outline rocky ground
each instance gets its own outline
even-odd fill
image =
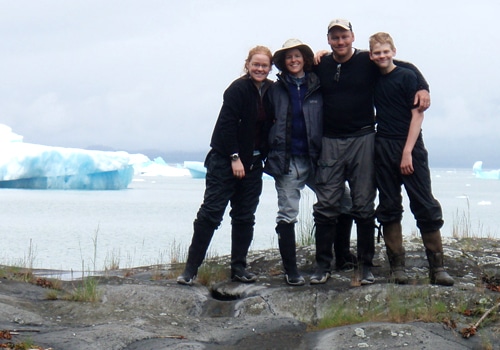
[[[405,242],[407,253],[407,270],[412,280],[411,285],[399,286],[387,282],[388,268],[382,244],[378,244],[374,270],[376,284],[358,287],[356,272],[336,272],[325,285],[292,287],[286,285],[280,272],[281,266],[277,249],[254,252],[249,256],[250,269],[259,275],[257,283],[248,285],[225,281],[219,282],[208,288],[198,283],[191,287],[179,285],[175,282],[176,273],[171,266],[149,267],[115,271],[98,278],[99,301],[93,302],[78,302],[66,300],[61,296],[64,292],[71,293],[81,281],[61,281],[57,298],[42,284],[27,283],[11,278],[0,279],[0,331],[9,331],[13,339],[0,339],[0,348],[16,343],[33,344],[39,349],[70,350],[104,349],[108,350],[215,349],[353,349],[363,348],[380,349],[500,349],[500,310],[493,307],[500,302],[500,241],[487,239],[448,239],[444,241],[447,269],[457,283],[452,287],[429,286],[427,276],[427,264],[420,239]],[[355,308],[359,314],[387,304],[397,295],[410,299],[418,294],[425,299],[442,301],[450,317],[438,320],[431,317],[399,323],[389,322],[385,314],[378,319],[360,323],[321,329],[321,320],[344,307]],[[298,251],[300,268],[306,277],[313,272],[314,247],[301,247]],[[463,337],[463,330],[471,328],[490,308],[492,312],[477,326],[477,333],[467,338]],[[219,262],[228,270],[228,264],[226,256]],[[35,271],[38,276],[49,271]]]

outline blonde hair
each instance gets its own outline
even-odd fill
[[[272,58],[273,56],[270,49],[268,47],[260,45],[258,45],[250,49],[250,50],[246,59],[245,62],[243,70],[245,74],[249,72],[247,66],[250,62],[252,58],[255,54],[261,54],[265,55],[269,58],[270,62],[270,67],[272,67],[273,61],[272,63]]]
[[[396,50],[392,37],[387,33],[383,32],[379,32],[374,34],[369,38],[369,43],[370,51],[372,51],[374,46],[377,44],[381,44],[381,45],[385,44],[389,44],[392,50]]]

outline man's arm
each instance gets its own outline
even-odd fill
[[[416,105],[419,111],[423,112],[429,108],[430,104],[430,90],[429,85],[422,74],[414,64],[404,61],[394,60],[394,63],[398,66],[404,67],[412,70],[416,74],[417,78],[417,92],[415,96],[414,105]]]
[[[402,175],[409,175],[413,174],[414,170],[412,158],[412,152],[415,144],[420,134],[424,116],[424,113],[419,111],[417,108],[412,109],[412,117],[408,134],[406,142],[402,153],[402,157],[400,167]]]

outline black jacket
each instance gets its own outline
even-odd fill
[[[288,174],[290,164],[292,139],[291,141],[292,125],[291,104],[288,89],[288,85],[280,75],[278,75],[278,80],[269,90],[265,102],[267,113],[274,121],[269,134],[269,146],[270,148],[265,167],[265,172],[272,176]],[[316,74],[311,72],[307,74],[307,82],[308,90],[304,100],[302,108],[305,120],[307,140],[309,156],[313,165],[315,165],[321,149],[321,142],[323,130],[323,120],[322,109],[323,103],[319,80]]]
[[[259,104],[262,100],[261,95],[264,96],[273,82],[270,80],[266,80],[262,87],[260,95],[257,88],[248,75],[235,79],[225,91],[223,95],[223,103],[213,132],[210,145],[213,150],[229,158],[231,154],[238,153],[242,162],[246,169],[249,169],[252,164],[254,150],[260,151],[263,159],[266,155],[268,150],[267,138],[270,122],[268,121],[262,124],[260,132],[262,141],[260,145],[254,145],[257,119]]]

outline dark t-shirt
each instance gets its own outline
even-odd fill
[[[323,106],[324,126],[323,135],[327,137],[345,137],[362,135],[373,132],[375,123],[374,102],[374,95],[375,85],[381,74],[377,66],[370,60],[368,51],[355,49],[355,53],[347,62],[340,64],[335,61],[332,54],[322,57],[320,64],[314,68],[319,78],[323,95]],[[395,60],[396,65],[412,70],[416,75],[418,80],[418,90],[423,89],[429,90],[429,87],[423,76],[415,66],[407,62]]]
[[[315,70],[320,79],[324,103],[324,136],[332,137],[350,136],[370,132],[374,127],[374,119],[373,96],[375,84],[380,74],[378,68],[372,62],[367,51],[361,51],[356,49],[355,53],[347,62],[340,64],[336,62],[331,54],[323,57]]]
[[[377,127],[377,135],[395,139],[405,139],[407,138],[412,116],[411,110],[414,108],[413,103],[415,95],[417,91],[417,78],[414,72],[408,69],[398,66],[388,74],[380,76],[375,88],[375,100]]]

